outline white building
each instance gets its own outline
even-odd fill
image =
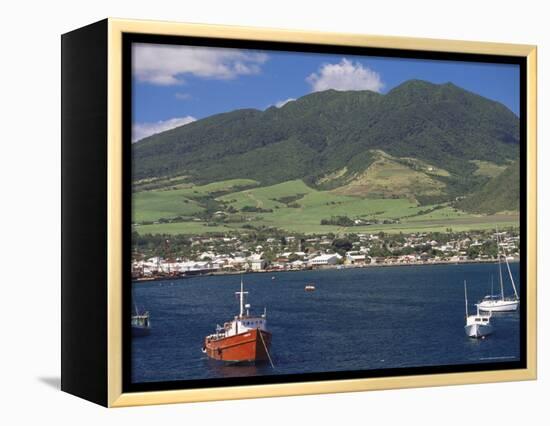
[[[251,270],[256,271],[262,270],[266,268],[267,262],[261,257],[263,257],[263,253],[258,253],[260,254],[253,254],[246,259],[249,266]]]
[[[366,262],[366,258],[365,254],[358,252],[347,252],[346,255],[346,263],[354,265],[355,264],[365,264]]]
[[[280,255],[281,257],[285,257],[287,258],[294,254],[295,255],[302,258],[306,256],[306,253],[302,251],[297,251],[293,252],[285,252]]]
[[[263,259],[259,259],[257,260],[253,260],[249,262],[250,266],[250,269],[253,271],[259,271],[265,269],[267,262]]]
[[[314,266],[330,265],[334,265],[338,264],[341,258],[343,257],[336,253],[334,254],[325,254],[317,256],[309,260],[310,264]]]

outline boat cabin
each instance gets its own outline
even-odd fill
[[[479,324],[480,325],[489,325],[491,316],[489,315],[472,315],[467,318],[467,325]]]
[[[245,296],[249,293],[244,291],[242,277],[241,279],[241,287],[240,291],[235,293],[240,299],[240,307],[239,314],[235,316],[232,321],[224,323],[223,327],[218,325],[214,334],[207,336],[207,341],[217,340],[241,334],[251,330],[258,329],[263,331],[267,331],[267,317],[265,307],[262,315],[250,315],[250,304],[245,304]]]
[[[134,327],[143,327],[148,328],[149,326],[149,315],[147,311],[145,314],[134,315],[132,316],[131,325]]]
[[[228,323],[224,324],[224,327],[227,337],[245,332],[254,329],[259,329],[265,331],[267,331],[266,321],[265,314],[259,316],[252,316],[246,315],[242,317],[236,316],[234,320]]]

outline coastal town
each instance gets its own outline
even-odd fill
[[[189,236],[133,235],[132,280],[145,281],[168,278],[180,278],[196,275],[259,272],[294,271],[325,268],[345,268],[400,265],[412,265],[458,263],[493,262],[498,260],[497,240],[501,253],[510,261],[519,261],[520,247],[519,230],[512,228],[497,232],[493,230],[460,232],[433,232],[404,234],[366,233],[336,235],[331,233],[326,235],[288,235],[281,231],[261,232],[234,235],[226,234],[203,236]]]

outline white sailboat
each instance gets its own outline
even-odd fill
[[[465,332],[468,337],[475,338],[483,338],[493,332],[493,327],[490,321],[491,313],[487,314],[481,314],[478,306],[476,315],[469,315],[468,308],[467,288],[466,281],[464,281],[465,301],[466,321],[466,325],[464,326]]]
[[[504,249],[504,258],[514,293],[514,297],[505,297],[504,292],[503,278],[501,257],[500,248],[500,242],[497,228],[497,251],[499,274],[500,286],[501,292],[500,296],[489,295],[484,297],[482,301],[477,304],[478,309],[485,312],[509,312],[516,311],[519,306],[519,298],[508,260]]]

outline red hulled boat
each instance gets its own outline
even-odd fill
[[[203,351],[211,358],[216,360],[232,362],[238,362],[271,361],[269,351],[271,340],[271,333],[267,331],[266,310],[261,316],[250,315],[250,305],[245,303],[245,296],[249,293],[244,291],[242,277],[240,291],[235,293],[239,295],[240,305],[239,315],[234,317],[232,321],[225,323],[223,327],[217,325],[216,332],[205,337]]]

